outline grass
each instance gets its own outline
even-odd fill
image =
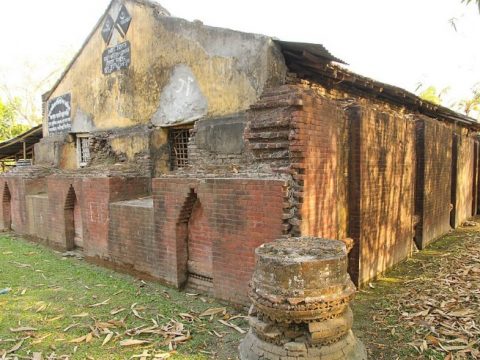
[[[173,359],[236,359],[238,345],[243,335],[219,322],[221,318],[246,329],[247,325],[244,318],[231,319],[239,310],[203,296],[194,296],[151,282],[146,282],[72,258],[65,258],[59,253],[40,245],[28,242],[11,234],[0,236],[0,288],[13,288],[8,294],[0,295],[0,354],[24,340],[16,354],[31,359],[34,352],[41,352],[45,358],[54,352],[59,359],[63,355],[73,359],[126,359],[144,353],[169,356]],[[477,237],[480,231],[478,227],[471,229],[459,229],[449,234],[388,272],[382,278],[358,292],[352,306],[355,318],[353,331],[366,345],[370,359],[447,359],[449,354],[425,340],[443,337],[431,331],[431,317],[404,317],[405,312],[416,312],[417,299],[420,311],[424,309],[423,299],[443,299],[443,293],[438,291],[442,284],[436,278],[446,278],[453,273],[458,280],[465,269],[474,268],[480,263],[480,242]],[[151,327],[156,321],[160,328],[170,323],[172,319],[184,325],[183,334],[191,333],[191,339],[176,345],[176,351],[171,352],[169,347],[170,339],[158,334],[127,335],[136,327]],[[103,347],[106,331],[97,325],[111,320],[119,326],[110,329],[116,335]],[[121,341],[130,338],[148,340],[149,344],[133,347],[122,347]],[[226,307],[225,315],[219,314],[209,317],[198,317],[204,310]],[[479,308],[480,297],[471,296],[467,288],[468,306]],[[92,333],[91,341],[78,343],[70,342]],[[460,352],[450,359],[470,359],[469,354]],[[36,331],[11,332],[18,327],[34,327]],[[428,345],[424,350],[414,345],[420,341]],[[126,309],[115,315],[111,315],[111,310]],[[471,285],[478,284],[478,278],[473,277],[473,282],[469,280]],[[445,300],[457,293],[449,294],[447,288]],[[471,346],[478,352],[479,342]],[[72,323],[76,325],[65,332]],[[434,323],[438,330],[440,324]]]
[[[15,354],[30,358],[34,352],[41,352],[45,358],[53,352],[57,356],[68,355],[70,359],[127,359],[146,350],[151,354],[171,354],[173,359],[205,359],[214,357],[223,359],[236,358],[238,342],[243,335],[220,323],[218,319],[227,319],[239,313],[237,309],[227,306],[225,315],[219,314],[209,317],[197,317],[204,310],[226,306],[208,298],[182,293],[155,283],[147,283],[129,276],[89,264],[77,259],[62,257],[60,253],[11,235],[1,235],[0,240],[0,289],[12,288],[8,294],[0,295],[0,355],[25,339]],[[183,335],[190,333],[191,339],[178,344],[175,352],[169,352],[176,344],[160,334],[142,334],[134,336],[124,335],[127,331],[141,326],[152,327],[156,321],[160,328],[170,323],[172,319],[184,325]],[[121,346],[120,341],[130,338],[149,340],[148,344],[141,346]],[[107,328],[115,334],[106,345],[102,346],[108,330],[97,325],[109,321],[119,326]],[[242,317],[230,321],[244,328],[246,324]],[[92,333],[91,339],[77,343],[71,341],[82,337]],[[10,331],[22,327],[31,327],[37,330],[16,332]],[[111,310],[126,309],[115,315],[111,315]]]

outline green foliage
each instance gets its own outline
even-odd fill
[[[422,99],[430,102],[437,105],[441,105],[443,100],[443,98],[449,90],[449,88],[448,87],[443,89],[439,91],[436,90],[438,89],[434,86],[429,86],[418,95]],[[418,89],[422,86],[420,85],[419,85]]]
[[[472,89],[472,95],[468,98],[466,98],[461,100],[457,103],[457,107],[462,111],[468,116],[470,116],[472,112],[476,112],[480,111],[480,85],[478,85]]]
[[[18,98],[14,98],[13,100],[5,102],[0,98],[0,141],[4,141],[15,137],[29,129],[29,126],[22,124],[18,123],[17,120],[18,109],[21,103]]]
[[[419,96],[421,99],[426,100],[433,103],[438,105],[441,104],[441,100],[437,94],[437,91],[435,87],[433,86],[429,86],[429,87],[420,93]]]

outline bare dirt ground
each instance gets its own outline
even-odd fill
[[[352,306],[355,314],[354,329],[359,337],[364,341],[371,359],[480,359],[480,225],[457,229],[435,242],[425,250],[417,253],[410,259],[400,264],[378,281],[371,284],[359,293]]]

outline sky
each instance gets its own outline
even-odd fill
[[[207,25],[224,27],[247,32],[259,33],[290,41],[321,43],[334,55],[348,63],[348,68],[355,72],[414,92],[421,83],[424,87],[433,85],[440,89],[450,87],[444,104],[450,106],[454,101],[470,96],[472,88],[480,81],[480,47],[478,43],[480,32],[480,15],[475,5],[466,6],[459,0],[329,0],[298,0],[294,1],[276,0],[245,0],[239,1],[217,0],[159,0],[161,4],[174,16],[192,20],[198,19]],[[0,84],[14,93],[19,89],[46,77],[50,72],[66,62],[79,48],[108,5],[109,0],[35,0],[3,1],[0,32],[2,38],[0,62]],[[456,32],[451,24],[451,18],[455,18]],[[41,92],[49,89],[39,89],[38,101]]]

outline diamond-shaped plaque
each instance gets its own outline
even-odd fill
[[[125,6],[126,5],[122,5],[115,24],[117,28],[124,38],[129,28],[132,18]]]
[[[112,35],[113,30],[114,26],[114,22],[112,17],[108,14],[107,13],[104,24],[101,31],[104,41],[108,44]]]

